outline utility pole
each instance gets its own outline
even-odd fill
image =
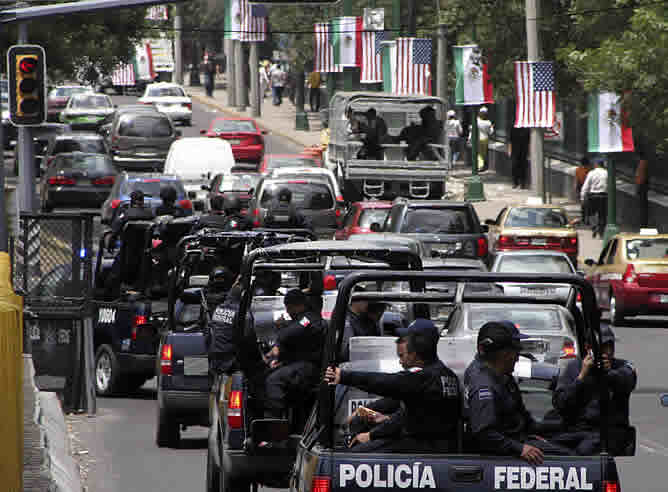
[[[227,62],[226,65],[226,79],[227,101],[227,107],[234,107],[237,105],[236,92],[236,64],[235,41],[232,39],[224,39],[224,48]]]
[[[447,83],[448,72],[447,57],[447,26],[439,18],[440,22],[438,28],[437,57],[437,96],[448,102]]]
[[[236,109],[241,112],[245,111],[246,107],[244,95],[245,88],[244,85],[244,73],[245,67],[243,61],[243,53],[244,53],[242,44],[240,40],[234,40],[234,47],[235,68],[236,94]]]
[[[178,4],[175,5],[174,26],[174,53],[175,57],[174,78],[174,82],[180,85],[183,85],[183,53],[182,30],[183,26],[182,7]]]
[[[35,212],[35,182],[36,178],[35,171],[34,146],[32,136],[31,126],[20,126],[18,129],[18,140],[17,144],[19,168],[19,210],[22,212]],[[28,44],[28,31],[26,23],[20,23],[18,33],[18,44]],[[1,220],[5,220],[2,216]]]
[[[482,180],[478,174],[478,152],[479,136],[477,120],[479,107],[473,104],[471,107],[471,156],[472,174],[466,183],[465,196],[466,201],[475,202],[486,201]],[[475,19],[472,29],[472,38],[473,44],[477,42]]]
[[[543,136],[543,130],[540,128],[531,128],[530,135],[530,157],[532,168],[532,187],[541,197],[544,204],[546,201],[546,195],[544,171]],[[528,61],[538,61],[540,57],[539,43],[538,38],[538,26],[537,21],[539,14],[538,0],[526,0],[525,6],[526,14],[527,45],[528,51]]]
[[[349,67],[343,67],[343,91],[353,91],[354,82],[355,68]],[[343,16],[351,16],[353,12],[352,7],[352,0],[343,0]]]
[[[619,233],[619,229],[616,223],[616,190],[617,192],[616,183],[616,166],[613,159],[607,158],[608,180],[608,184],[607,188],[608,192],[607,209],[607,223],[603,238],[603,245],[605,245],[615,236]]]
[[[259,42],[250,42],[250,58],[249,63],[251,80],[250,81],[251,97],[250,95],[251,116],[256,117],[261,116],[260,93],[258,68],[259,66]]]

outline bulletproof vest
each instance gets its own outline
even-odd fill
[[[239,304],[237,299],[228,299],[214,310],[210,324],[210,328],[212,332],[212,341],[209,348],[209,357],[219,361],[219,370],[224,372],[232,369],[236,364],[236,345],[235,341],[239,335],[237,332],[237,316],[239,308]]]

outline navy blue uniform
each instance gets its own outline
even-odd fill
[[[210,369],[218,374],[223,373],[230,373],[238,369],[237,356],[237,345],[236,340],[238,336],[237,321],[240,302],[240,291],[233,289],[227,296],[224,302],[216,308],[210,322],[211,343],[209,345],[209,353]]]
[[[199,219],[199,223],[195,227],[196,230],[206,228],[211,228],[222,229],[226,227],[227,221],[227,216],[221,213],[212,213],[205,215],[201,215]]]

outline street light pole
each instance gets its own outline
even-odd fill
[[[541,197],[543,203],[546,203],[546,194],[544,174],[543,131],[541,128],[531,128],[530,135],[530,157],[532,169],[532,187]],[[528,61],[537,61],[540,57],[537,20],[539,11],[538,0],[526,0],[525,7],[527,37]]]
[[[608,158],[608,181],[607,190],[608,194],[607,209],[607,223],[603,238],[603,244],[605,245],[612,238],[619,233],[619,229],[616,223],[616,166],[614,160]]]

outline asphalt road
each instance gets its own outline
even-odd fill
[[[155,444],[156,413],[155,380],[151,380],[136,394],[128,397],[98,398],[98,413],[95,417],[75,416],[69,418],[73,431],[75,451],[79,454],[89,492],[204,491],[207,429],[194,427],[183,432],[180,449],[158,448]],[[668,391],[668,332],[666,319],[637,318],[616,329],[618,355],[634,362],[639,374],[639,386],[632,399],[631,419],[638,429],[637,455],[632,458],[619,458],[618,462],[623,490],[641,490],[649,492],[662,492],[666,490],[663,474],[668,461],[668,408],[660,408],[657,394]],[[219,112],[195,104],[192,128],[183,127],[183,136],[196,136]],[[270,135],[267,139],[269,153],[291,153],[300,150],[290,142]],[[133,97],[114,97],[117,104],[133,102]]]

